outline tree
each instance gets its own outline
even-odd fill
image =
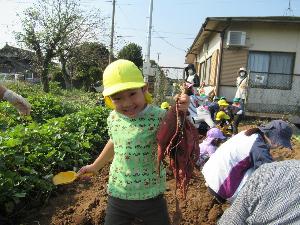
[[[99,36],[96,31],[101,30],[102,34],[104,33],[102,28],[104,28],[104,19],[101,18],[99,12],[93,14],[90,12],[88,16],[84,17],[80,20],[74,21],[73,25],[69,29],[70,33],[66,37],[58,46],[58,57],[62,67],[63,79],[64,77],[66,89],[69,89],[72,85],[72,80],[71,73],[69,73],[71,65],[71,60],[74,56],[78,58],[79,54],[85,55],[80,59],[84,62],[95,59],[99,61],[93,65],[100,68],[100,62],[105,64],[105,51],[109,52],[108,51],[105,46],[97,43],[88,43],[88,41],[95,41]],[[85,48],[90,48],[89,54],[84,54]],[[82,52],[77,52],[78,48],[76,48],[81,45]],[[98,57],[93,53],[99,53]],[[106,61],[108,60],[106,57]]]
[[[91,16],[84,16],[79,7],[78,1],[72,0],[38,0],[38,2],[24,12],[23,18],[21,20],[24,31],[17,34],[17,39],[25,44],[30,49],[34,50],[36,54],[36,70],[41,77],[44,92],[49,92],[49,79],[48,81],[49,66],[52,59],[57,56],[62,64],[62,73],[63,71],[65,81],[68,82],[66,66],[67,60],[70,55],[68,54],[69,50],[75,46],[87,37],[93,23],[89,23]]]
[[[103,44],[95,42],[86,42],[72,50],[72,58],[70,59],[69,66],[73,74],[73,77],[76,84],[76,87],[80,88],[80,87],[84,86],[87,91],[91,84],[102,80],[102,75],[104,70],[108,64],[109,51]]]
[[[142,47],[134,43],[131,43],[125,46],[119,51],[118,55],[118,59],[126,59],[131,61],[134,62],[137,67],[142,67],[143,63],[142,51]]]
[[[153,94],[154,104],[159,105],[163,102],[167,100],[166,99],[168,87],[170,85],[169,78],[167,78],[166,74],[160,67],[156,61],[152,60],[150,60],[151,67],[153,68],[157,68],[156,72],[157,70],[156,76],[155,76],[153,81],[148,83],[149,89],[151,86],[155,86],[153,87],[154,89]]]

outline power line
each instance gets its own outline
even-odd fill
[[[157,32],[164,33],[166,33],[178,35],[193,35],[195,34],[187,33],[173,32],[169,31],[165,31],[157,30]],[[118,27],[118,29],[133,30],[137,31],[144,32],[147,30],[139,28],[127,27]]]
[[[155,37],[151,37],[154,38],[162,38],[167,39],[165,38],[172,39],[182,39],[189,40],[193,40],[196,38],[194,37],[174,37],[162,36],[159,36]]]
[[[117,5],[120,10],[121,14],[123,14],[123,15],[130,26],[132,26],[131,22],[127,19],[130,17],[127,16],[125,12],[121,9],[120,5],[117,4]],[[146,42],[144,41],[143,40],[143,45],[146,46]],[[143,30],[144,33],[146,30]],[[132,36],[130,37],[134,37],[136,36]],[[120,29],[120,27],[117,28]]]
[[[178,50],[186,52],[186,50],[181,48],[176,47],[176,46],[168,41],[163,37],[155,30],[153,28],[153,31],[159,35],[159,38],[172,47]]]
[[[192,40],[196,38],[193,37],[181,37],[183,38],[177,37],[179,38],[175,37],[161,36],[155,36],[151,38],[160,39],[175,39],[188,40]],[[125,34],[127,35],[117,35],[117,37],[131,37],[136,38],[141,36],[131,35]]]
[[[188,35],[193,37],[167,37],[163,36],[159,37],[152,37],[155,38],[167,38],[182,39],[194,39],[195,37],[196,36],[191,36],[194,34],[181,33],[166,31],[158,31],[156,32],[168,34],[181,35]],[[117,26],[118,29],[128,30],[132,30],[140,32],[144,32],[147,30],[143,29],[135,28],[121,27]]]

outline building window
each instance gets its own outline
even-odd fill
[[[250,51],[248,61],[248,70],[250,70],[250,81],[252,87],[267,88],[282,89],[291,89],[293,71],[295,54],[293,53],[269,52],[264,52]]]
[[[210,76],[211,64],[211,57],[209,57],[206,61],[206,68],[205,75],[205,79],[202,80],[207,84]]]
[[[205,62],[202,62],[200,65],[200,77],[202,79],[200,79],[202,83],[203,79],[205,79]]]
[[[25,72],[25,80],[33,80],[34,76],[33,78],[33,73],[27,70]]]
[[[209,79],[211,67],[211,57],[210,57],[200,64],[201,68],[200,69],[201,73],[200,74],[201,76],[201,80],[199,81],[204,82],[207,84]]]

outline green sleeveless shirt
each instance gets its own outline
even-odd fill
[[[152,105],[148,105],[136,118],[129,118],[115,111],[111,112],[107,120],[108,124],[109,135],[114,145],[114,158],[110,168],[108,187],[108,194],[117,198],[129,200],[143,200],[155,197],[160,194],[164,193],[166,185],[166,176],[165,169],[161,168],[160,177],[156,171],[157,159],[157,148],[156,135],[159,124],[165,114],[166,111]]]

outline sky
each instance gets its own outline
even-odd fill
[[[152,35],[150,53],[150,58],[158,62],[160,66],[165,66],[184,67],[186,51],[192,44],[198,33],[202,25],[207,17],[225,17],[248,16],[280,16],[289,15],[300,16],[300,0],[290,0],[290,10],[288,10],[289,6],[289,0],[153,0],[152,29]],[[129,43],[135,43],[141,46],[145,57],[147,50],[147,41],[149,17],[149,10],[150,0],[116,0],[115,17],[115,38],[114,51],[115,55],[124,46]],[[37,0],[0,0],[0,27],[1,31],[0,40],[0,48],[7,43],[14,46],[19,46],[14,37],[14,31],[21,31],[20,19],[17,14],[21,15],[24,10],[32,5]],[[106,22],[108,32],[111,26],[112,6],[112,0],[81,0],[80,3],[83,10],[100,9],[102,17],[109,17]],[[106,42],[105,44],[109,47],[109,42],[108,38],[99,37],[99,40]]]

